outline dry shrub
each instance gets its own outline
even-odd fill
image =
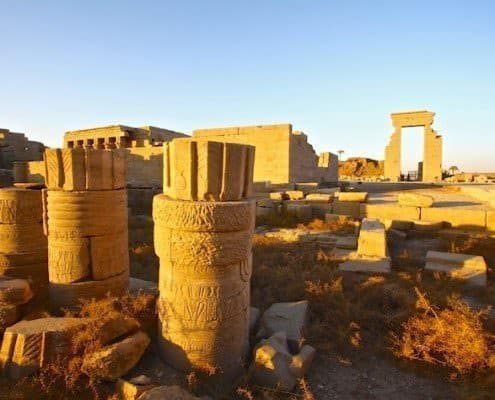
[[[403,331],[401,336],[392,335],[392,350],[397,357],[445,367],[461,375],[472,372],[482,370],[495,365],[494,352],[494,337],[484,330],[481,319],[481,313],[472,311],[465,303],[456,298],[450,298],[448,307],[437,311],[417,289],[418,299],[417,306],[420,311],[403,324]]]

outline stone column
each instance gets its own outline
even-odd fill
[[[399,181],[401,174],[401,157],[402,135],[402,129],[400,126],[396,126],[395,129],[385,150],[384,171],[384,177],[392,181]]]
[[[48,260],[51,304],[54,309],[77,307],[81,299],[102,298],[108,293],[117,295],[123,293],[128,287],[129,267],[127,213],[127,196],[125,188],[125,161],[121,152],[91,149],[50,149],[45,152],[46,174],[46,181],[48,188],[44,190],[45,206],[46,233],[48,237]]]
[[[2,188],[0,192],[0,275],[29,280],[35,294],[42,296],[47,294],[48,284],[47,249],[47,240],[43,234],[42,215],[42,198],[41,191],[17,188]]]
[[[214,367],[225,373],[232,374],[240,370],[248,339],[251,270],[252,266],[251,237],[254,226],[255,204],[251,198],[254,158],[254,146],[213,142],[188,138],[175,140],[164,145],[164,193],[154,197],[153,208],[155,250],[160,259],[158,311],[159,309],[159,328],[158,337],[160,350],[164,360],[176,368],[183,370],[194,368]]]

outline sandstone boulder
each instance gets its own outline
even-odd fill
[[[90,376],[110,381],[114,381],[121,377],[131,370],[138,362],[144,353],[150,342],[149,336],[142,332],[138,332],[116,343],[111,344],[85,356],[82,367],[83,371]]]
[[[427,208],[433,206],[434,200],[432,196],[422,194],[414,193],[409,193],[405,192],[398,195],[398,202],[400,206],[416,207]]]
[[[260,329],[257,336],[263,338],[269,337],[278,332],[284,332],[290,347],[296,352],[299,348],[306,329],[308,314],[308,301],[299,301],[297,302],[276,303],[271,306],[263,313],[260,324]]]
[[[294,356],[290,353],[287,342],[286,336],[284,332],[277,332],[268,339],[262,340],[256,347],[254,351],[254,358],[253,363],[250,369],[250,379],[256,384],[265,387],[290,391],[294,388],[298,380],[303,377],[309,368],[316,353],[315,349],[310,346],[303,346],[300,352]]]

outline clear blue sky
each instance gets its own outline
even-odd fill
[[[235,125],[292,122],[295,129],[305,131],[318,151],[344,149],[346,156],[383,157],[383,149],[392,131],[388,113],[401,110],[428,109],[437,112],[435,127],[445,137],[445,165],[457,164],[463,170],[495,170],[495,1],[402,1],[330,1],[287,0],[241,1],[100,1],[0,0],[0,126],[25,133],[52,146],[60,146],[63,131],[106,124],[154,125],[190,133],[195,128]]]

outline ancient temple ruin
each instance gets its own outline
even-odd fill
[[[42,160],[45,147],[41,142],[33,141],[29,140],[23,133],[12,132],[8,129],[0,129],[0,169],[12,169],[14,161],[31,161]]]
[[[256,147],[256,158],[254,170],[254,182],[269,181],[273,183],[312,182],[338,182],[338,157],[328,151],[317,155],[313,147],[308,141],[307,135],[299,131],[293,131],[292,124],[281,124],[279,125],[264,125],[222,128],[202,129],[193,131],[193,136],[199,138],[206,138],[217,141],[248,144]]]
[[[385,150],[384,177],[392,181],[401,181],[402,141],[402,128],[424,126],[424,144],[423,161],[419,166],[419,180],[427,182],[434,182],[442,180],[442,138],[432,127],[434,117],[435,113],[424,110],[422,111],[416,111],[396,113],[391,114],[392,123],[395,130]]]

